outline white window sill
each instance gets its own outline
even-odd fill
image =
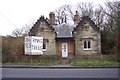
[[[43,52],[47,51],[45,50],[47,49],[43,49]]]
[[[89,50],[93,50],[90,48],[86,48],[85,50],[85,48],[82,50],[88,51]]]

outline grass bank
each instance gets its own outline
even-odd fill
[[[92,67],[118,67],[118,62],[108,61],[72,61],[70,64],[70,65],[75,66],[79,66]]]
[[[49,61],[45,60],[43,61],[36,61],[24,62],[5,62],[2,64],[13,64],[18,65],[16,64],[27,65],[33,65],[46,66],[57,65],[59,63],[56,61]]]
[[[67,64],[70,64],[68,65],[74,66],[87,67],[118,67],[118,62],[108,61],[73,61]],[[28,65],[33,65],[36,66],[34,65],[41,66],[46,66],[59,65],[57,61],[51,61],[53,62],[49,61],[43,61],[39,62],[12,62],[2,63],[5,64],[13,64],[17,65],[15,64]]]

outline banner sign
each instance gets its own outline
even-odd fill
[[[43,37],[30,36],[26,36],[28,37],[25,37],[25,54],[32,55],[38,55],[43,54]]]

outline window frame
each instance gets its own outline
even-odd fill
[[[47,51],[47,45],[45,41],[43,41],[43,51]],[[45,44],[45,48],[44,50],[44,46]]]
[[[84,40],[83,43],[83,50],[92,50],[91,41],[92,40]],[[85,42],[86,42],[86,43],[85,44]]]
[[[49,42],[48,39],[43,39],[43,45],[45,45],[45,49],[43,49],[43,52],[47,51],[47,43]]]

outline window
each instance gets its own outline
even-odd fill
[[[43,44],[43,49],[46,49],[46,45],[44,41]]]
[[[48,39],[43,39],[43,51],[46,51],[47,49],[47,47]]]
[[[84,41],[84,46],[83,44],[84,48],[82,49],[87,50],[91,50],[91,42],[89,41]]]

